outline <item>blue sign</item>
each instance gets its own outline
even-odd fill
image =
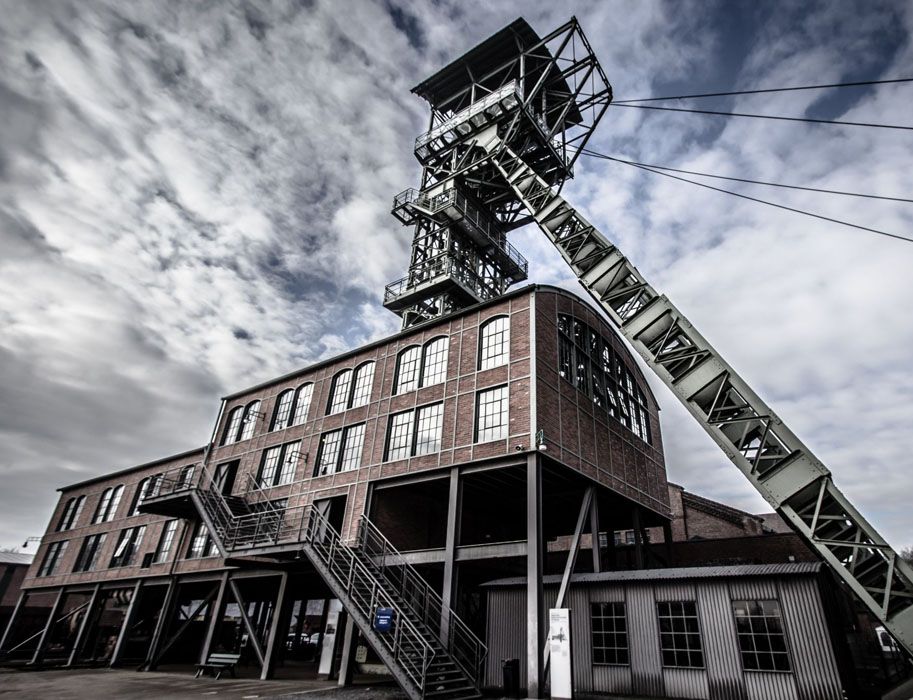
[[[386,607],[379,607],[376,611],[374,623],[374,630],[381,632],[387,632],[392,630],[395,612],[394,614],[394,609]]]

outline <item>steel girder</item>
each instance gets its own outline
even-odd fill
[[[622,334],[759,492],[826,563],[909,653],[913,654],[913,570],[835,486],[829,471],[664,295],[659,295],[618,249],[565,200],[519,156],[508,147],[492,144],[493,162],[514,193],[578,277],[583,286],[619,328]]]

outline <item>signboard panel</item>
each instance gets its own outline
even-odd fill
[[[550,662],[551,698],[569,699],[573,697],[573,685],[570,610],[566,608],[549,610],[549,632],[548,637],[550,648]]]
[[[380,607],[376,609],[374,624],[374,629],[379,632],[388,632],[392,630],[395,614],[393,608],[385,607]]]

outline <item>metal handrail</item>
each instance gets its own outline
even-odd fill
[[[518,98],[517,102],[518,106],[523,100],[523,91],[522,84],[516,80],[512,80],[511,82],[486,96],[477,100],[452,116],[440,125],[417,137],[415,144],[415,150],[448,132],[452,131],[455,127],[508,97],[514,95]]]
[[[392,655],[397,664],[416,685],[423,696],[425,689],[425,680],[429,666],[435,655],[434,649],[420,629],[411,621],[407,611],[402,608],[362,558],[358,549],[344,546],[340,535],[326,517],[313,507],[307,505],[308,515],[304,541],[308,543],[318,558],[344,589],[351,605],[369,621],[378,607],[389,607],[395,611],[395,624],[393,634],[378,635],[381,643]]]
[[[483,661],[487,655],[487,647],[460,617],[450,608],[445,606],[441,597],[425,580],[372,522],[366,516],[361,515],[358,540],[360,550],[366,554],[382,576],[396,587],[403,599],[450,653],[453,658],[477,685]]]

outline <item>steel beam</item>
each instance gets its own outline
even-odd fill
[[[143,665],[143,669],[147,671],[153,670],[152,663],[157,654],[158,648],[160,645],[165,626],[170,622],[170,618],[173,612],[173,608],[177,584],[175,580],[171,579],[168,584],[161,610],[159,614],[150,644],[146,659]]]
[[[66,591],[66,587],[61,587],[59,590],[51,609],[47,622],[42,631],[35,651],[29,663],[31,666],[39,663],[43,654],[50,632],[54,625]]]
[[[218,590],[208,624],[206,633],[201,650],[200,659],[201,664],[205,663],[209,656],[211,651],[211,647],[215,634],[223,616],[224,598],[229,576],[229,571],[223,573],[219,585]]]
[[[442,606],[440,626],[442,642],[447,646],[449,642],[449,626],[450,612],[453,606],[452,602],[457,582],[457,573],[455,563],[457,541],[459,534],[460,521],[462,505],[460,473],[459,467],[453,467],[450,472],[448,506],[444,556],[444,567],[442,591]]]
[[[643,533],[641,525],[641,515],[639,506],[634,505],[632,515],[635,543],[634,547],[635,557],[635,568],[640,570],[645,568],[645,563],[643,541]]]
[[[590,509],[590,524],[593,572],[598,573],[602,572],[602,562],[599,531],[600,533],[600,526],[598,502],[598,498],[594,493]]]
[[[66,666],[72,666],[77,659],[84,637],[88,622],[95,609],[101,584],[96,584],[92,591],[90,599],[86,608],[85,613],[81,622],[68,659]]]
[[[133,622],[133,617],[138,605],[137,601],[141,593],[143,583],[143,579],[138,579],[134,587],[133,593],[129,604],[111,656],[109,666],[114,667],[119,661]]]
[[[10,618],[0,639],[0,652],[5,650],[7,641],[8,641],[28,597],[28,592],[23,590],[20,593]]]
[[[280,644],[284,645],[288,630],[288,616],[289,608],[286,598],[288,578],[288,573],[283,572],[280,577],[279,585],[268,635],[265,659],[261,669],[260,680],[270,680],[274,675],[277,652]],[[279,641],[279,630],[285,628],[281,641]]]
[[[354,620],[352,616],[346,613],[346,621],[342,653],[337,686],[342,687],[351,685],[354,670],[356,645],[355,644],[356,628]]]
[[[167,652],[181,636],[190,625],[198,616],[205,606],[211,603],[219,590],[217,587],[212,589],[190,614],[187,618],[174,634],[170,638],[164,646],[156,655],[153,659],[150,665],[150,670],[154,669]]]
[[[542,616],[543,610],[543,559],[542,514],[542,485],[541,462],[538,452],[527,455],[527,571],[526,576],[527,594],[526,598],[527,634],[526,646],[527,664],[527,698],[539,698],[543,688],[542,684],[543,674],[541,653],[543,634]]]
[[[248,635],[249,640],[257,657],[262,669],[265,664],[265,658],[264,653],[257,635],[256,630],[248,615],[245,602],[236,583],[233,579],[229,579],[229,584],[239,608],[239,612]]]

